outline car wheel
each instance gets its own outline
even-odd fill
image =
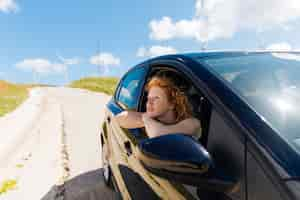
[[[108,148],[106,143],[102,144],[102,158],[103,172],[103,176],[105,184],[109,187],[113,189],[112,174],[111,169],[109,165],[108,158]]]

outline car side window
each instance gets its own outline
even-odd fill
[[[121,82],[121,83],[118,90],[117,101],[123,105],[126,106],[126,109],[136,109],[138,105],[139,97],[140,92],[143,85],[146,73],[146,67],[137,67],[127,73],[127,74]]]

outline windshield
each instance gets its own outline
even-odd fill
[[[300,154],[300,105],[300,54],[282,53],[269,53],[267,54],[258,54],[234,57],[212,58],[206,58],[200,61],[206,63],[213,68],[213,70],[223,77],[236,91],[242,95],[247,102],[267,121],[271,124],[272,128],[276,129],[280,136],[284,139]]]

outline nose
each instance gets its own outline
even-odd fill
[[[152,101],[148,100],[147,101],[146,105],[149,106],[153,104]]]
[[[154,104],[154,100],[152,98],[148,98],[146,104],[147,110],[152,108]]]
[[[147,104],[151,104],[152,105],[155,99],[156,98],[147,98]]]

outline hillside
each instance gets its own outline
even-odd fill
[[[28,88],[30,87],[23,85],[19,85],[0,80],[0,117],[7,113],[12,111],[22,103],[28,96]]]
[[[96,92],[101,92],[105,93],[109,95],[112,95],[116,87],[119,80],[118,78],[112,77],[90,77],[86,77],[88,78],[83,78],[79,80],[73,81],[70,85],[70,87],[75,88],[80,88],[85,89]]]

